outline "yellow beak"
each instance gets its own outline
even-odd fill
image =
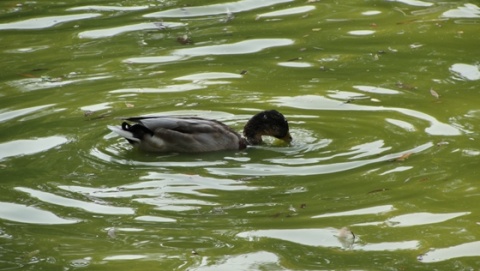
[[[292,138],[289,132],[283,137],[282,138],[278,138],[288,143],[290,143],[292,140]]]

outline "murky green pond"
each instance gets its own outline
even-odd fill
[[[399,0],[395,1],[270,0],[214,1],[71,1],[1,1],[0,9],[0,270],[457,270],[478,270],[480,263],[480,192],[479,188],[480,144],[480,10],[478,1]],[[118,117],[157,114],[193,115],[221,120],[239,131],[252,115],[264,109],[277,109],[287,116],[294,141],[286,146],[273,140],[245,150],[197,154],[156,154],[139,152],[105,127],[119,123]]]

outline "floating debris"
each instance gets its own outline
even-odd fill
[[[342,245],[345,249],[351,249],[353,245],[355,242],[356,237],[354,233],[348,228],[346,227],[344,227],[338,230],[338,235],[336,236]]]
[[[441,98],[440,97],[440,96],[432,87],[430,90],[431,95],[437,99]]]
[[[169,27],[162,22],[164,21],[159,21],[161,22],[154,22],[153,24],[160,30],[164,30],[168,28]]]
[[[97,111],[87,110],[83,110],[84,117],[88,118],[88,120],[91,120],[102,119],[110,115],[111,112],[109,111],[105,113],[103,113],[97,116],[93,116],[97,113]]]
[[[441,146],[447,145],[450,143],[446,141],[441,141],[437,143],[436,146],[440,147]]]
[[[235,17],[233,13],[227,8],[226,11],[226,17],[219,21],[226,23],[232,21]]]
[[[112,239],[115,239],[116,237],[116,230],[113,226],[112,228],[108,229],[107,234],[108,237]]]
[[[83,111],[85,117],[87,117],[92,115],[96,112],[91,110],[90,110],[87,110]]]
[[[40,250],[34,250],[25,254],[25,257],[28,259],[35,257],[40,253]]]
[[[390,190],[391,189],[385,188],[379,188],[381,189],[376,189],[368,192],[367,194],[371,194],[383,192]]]
[[[364,95],[361,95],[357,96],[353,96],[349,97],[346,101],[343,102],[345,103],[351,103],[355,101],[360,100],[370,99],[370,96]]]
[[[56,82],[60,82],[64,79],[60,77],[41,76],[40,79],[41,77],[42,82],[47,82],[51,83]]]
[[[290,205],[289,207],[289,211],[293,213],[296,213],[297,211],[295,207],[292,206],[294,205]]]
[[[410,157],[413,153],[414,152],[410,152],[406,153],[400,156],[399,158],[395,159],[395,161],[404,161]]]
[[[402,82],[397,82],[396,85],[399,88],[409,90],[416,90],[417,88],[417,87],[412,85],[406,84]]]
[[[416,49],[419,48],[423,46],[423,44],[415,43],[413,45],[412,43],[409,47],[412,49]]]
[[[394,53],[398,52],[398,50],[390,47],[388,47],[388,49],[390,52],[394,52]]]
[[[177,42],[178,42],[184,45],[189,44],[193,44],[193,40],[186,34],[180,37],[177,37]]]

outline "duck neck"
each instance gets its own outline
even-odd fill
[[[256,135],[250,136],[245,135],[245,139],[248,145],[257,145],[262,144],[263,140],[262,141],[262,136],[258,134],[254,134]]]
[[[255,126],[250,123],[246,123],[248,124],[244,127],[243,135],[248,145],[258,145],[262,143],[263,142],[261,133],[258,133],[256,130]]]

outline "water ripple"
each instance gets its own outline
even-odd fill
[[[387,1],[394,2],[400,2],[408,5],[415,6],[428,7],[433,5],[433,3],[417,0],[389,0]]]
[[[322,174],[326,174],[345,171],[361,167],[367,165],[380,162],[389,161],[397,158],[406,153],[416,153],[424,151],[435,145],[431,141],[417,147],[399,152],[385,155],[380,157],[369,159],[354,161],[326,164],[298,166],[275,165],[254,163],[244,164],[239,167],[230,168],[208,167],[206,169],[209,173],[221,176],[237,175],[246,176],[305,176]]]
[[[95,5],[92,5],[88,6],[83,6],[75,7],[67,9],[67,11],[87,11],[91,10],[100,11],[133,11],[144,10],[149,8],[149,6],[107,6]]]
[[[284,46],[293,44],[293,40],[282,38],[271,39],[252,39],[229,44],[202,46],[175,50],[168,56],[160,56],[142,57],[130,58],[123,61],[126,63],[146,64],[153,63],[162,63],[185,60],[196,56],[219,55],[228,55],[249,54],[261,51],[262,50],[273,47]]]
[[[345,216],[358,215],[375,214],[379,214],[393,211],[395,208],[391,205],[382,205],[380,206],[376,206],[353,210],[340,212],[323,214],[321,215],[312,216],[312,218],[321,218],[330,217]]]
[[[453,18],[480,18],[480,7],[474,4],[467,3],[462,6],[447,11],[442,14],[442,17]]]
[[[156,156],[156,161],[143,161],[121,158],[119,150],[127,151],[132,153],[132,146],[126,142],[123,138],[117,138],[119,141],[119,143],[108,148],[103,151],[97,148],[90,149],[90,156],[111,164],[115,164],[135,166],[146,166],[154,168],[165,167],[201,167],[218,165],[222,165],[227,163],[227,161],[206,161],[202,160],[194,161],[181,160],[177,161],[172,161],[170,158],[176,154],[170,154],[162,156]],[[169,157],[169,160],[164,159]]]
[[[160,23],[142,23],[130,25],[101,29],[85,31],[79,33],[78,36],[79,38],[90,39],[108,38],[125,33],[135,31],[154,29],[171,28],[177,28],[186,25],[182,23],[177,23],[164,22]]]
[[[3,122],[17,117],[26,115],[40,110],[54,106],[56,104],[46,104],[48,105],[43,105],[32,107],[14,110],[7,111],[5,110],[1,110],[5,112],[0,113],[0,122]]]
[[[33,189],[29,188],[21,187],[16,187],[15,190],[21,191],[26,193],[44,202],[52,204],[66,207],[79,208],[91,213],[102,214],[108,214],[115,215],[113,214],[121,215],[132,214],[134,213],[134,209],[127,207],[119,207],[111,206],[84,201],[73,199],[68,198],[60,196],[54,194]]]
[[[57,147],[66,143],[69,141],[66,137],[60,136],[51,136],[47,137],[32,139],[26,139],[10,141],[11,142],[0,143],[0,160],[8,157],[12,157],[25,155],[29,155],[45,151]]]
[[[273,99],[273,101],[281,105],[296,108],[315,110],[327,110],[350,111],[394,111],[409,116],[424,120],[430,123],[429,127],[425,128],[425,132],[431,135],[440,135],[451,136],[460,135],[463,133],[458,129],[445,123],[440,122],[435,118],[425,113],[410,109],[393,107],[359,105],[343,102],[318,95],[301,95],[303,96],[285,97],[278,97]]]
[[[98,188],[78,186],[59,186],[60,189],[85,195],[97,198],[134,198],[133,200],[141,203],[155,206],[156,209],[167,211],[186,211],[196,209],[202,206],[213,206],[218,204],[211,201],[215,197],[215,193],[205,191],[242,191],[257,190],[260,188],[253,186],[247,186],[244,182],[228,179],[224,179],[204,177],[198,175],[176,174],[149,172],[148,175],[139,178],[144,181],[107,188]],[[204,197],[204,199],[193,199],[185,196],[191,196]],[[210,199],[206,201],[205,197]],[[269,187],[261,187],[264,189]]]
[[[47,224],[51,225],[60,224],[69,224],[78,223],[80,220],[72,219],[65,219],[58,216],[48,211],[42,210],[38,208],[21,204],[5,202],[0,202],[0,218],[3,219],[17,222],[33,224]]]
[[[280,10],[275,11],[261,14],[257,16],[257,20],[258,18],[273,17],[286,16],[296,14],[305,13],[311,11],[315,9],[315,6],[307,5],[305,6],[297,7]]]
[[[23,29],[39,29],[48,28],[54,26],[58,24],[67,22],[93,18],[96,17],[101,16],[101,14],[95,13],[84,13],[86,14],[65,15],[53,16],[37,18],[20,21],[16,22],[0,24],[0,30]]]
[[[457,217],[467,215],[471,213],[469,212],[445,213],[438,214],[423,212],[418,212],[420,213],[415,213],[400,215],[389,219],[386,223],[389,225],[396,227],[405,227],[422,225],[440,223]]]
[[[420,256],[419,259],[421,262],[428,263],[447,261],[447,260],[464,257],[480,257],[480,241],[471,242],[449,247],[443,248],[438,248],[426,253],[426,254]]]
[[[225,256],[220,259],[215,259],[212,264],[212,259],[210,260],[205,259],[195,267],[189,268],[186,270],[205,271],[232,270],[239,271],[246,270],[287,270],[281,265],[279,256],[273,253],[265,251],[256,251],[258,252],[253,252],[239,255]]]
[[[109,92],[114,94],[119,93],[170,93],[181,92],[204,89],[211,85],[231,84],[231,81],[221,80],[216,79],[235,79],[242,78],[243,75],[224,72],[206,72],[204,73],[200,73],[192,74],[178,77],[171,79],[174,81],[192,81],[191,83],[177,84],[167,85],[163,87],[159,88],[128,88],[116,89]]]
[[[234,13],[242,12],[265,7],[272,6],[276,4],[284,3],[288,2],[292,2],[294,0],[266,0],[262,1],[254,0],[243,0],[241,1],[209,5],[192,7],[178,8],[152,13],[144,15],[144,17],[149,18],[178,18],[195,17],[217,15],[225,13],[228,11]]]
[[[246,238],[252,241],[258,238],[272,238],[309,246],[335,248],[345,248],[345,246],[338,234],[339,230],[334,228],[321,228],[317,229],[291,229],[269,230],[258,230],[243,232],[236,235],[239,237]],[[420,244],[418,240],[414,240],[395,242],[367,243],[361,243],[357,240],[358,243],[348,247],[348,249],[370,251],[382,251],[405,250],[413,250],[418,248]]]
[[[473,65],[461,63],[457,63],[452,65],[449,69],[454,74],[453,78],[458,80],[462,80],[473,81],[480,80],[480,69],[478,65]]]

